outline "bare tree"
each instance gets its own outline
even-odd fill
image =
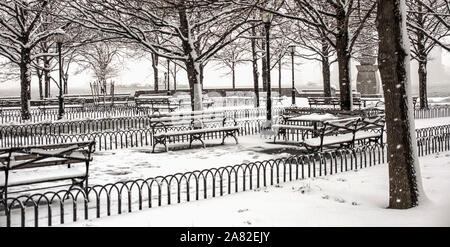
[[[220,68],[225,68],[229,70],[225,75],[231,75],[231,79],[232,90],[236,89],[236,66],[252,61],[249,57],[250,54],[247,52],[246,45],[246,40],[238,39],[231,43],[226,46],[215,55],[213,59],[219,62]]]
[[[412,47],[412,58],[418,62],[420,109],[428,108],[427,91],[427,62],[430,58],[428,56],[434,47],[439,46],[450,52],[450,45],[442,43],[445,38],[450,36],[450,29],[446,24],[450,19],[450,11],[448,7],[448,1],[442,0],[408,0],[406,1],[408,8],[408,16],[407,20],[409,37]]]
[[[305,25],[300,21],[296,21],[296,22],[290,25],[290,27],[284,30],[285,35],[290,41],[294,45],[299,47],[303,50],[296,55],[307,60],[320,62],[322,69],[322,75],[324,95],[326,97],[331,97],[331,78],[330,67],[333,63],[337,61],[334,57],[335,57],[335,51],[329,43],[319,28],[315,27],[309,27]]]
[[[275,15],[293,20],[298,20],[311,27],[319,28],[328,43],[336,50],[339,72],[340,97],[341,109],[346,110],[351,110],[352,106],[352,99],[350,73],[350,62],[353,47],[367,19],[370,19],[376,6],[375,0],[344,0],[340,1],[326,0],[320,0],[314,1],[302,0],[282,1],[274,8],[265,7],[264,3],[260,3],[261,1],[256,0],[252,1],[235,1],[238,3],[248,6],[256,6],[261,9],[271,12]]]
[[[242,33],[246,31],[243,27],[249,20],[249,8],[235,5],[226,1],[206,1],[202,2],[183,0],[134,1],[116,0],[107,1],[97,0],[83,0],[70,3],[70,14],[74,20],[85,27],[98,30],[132,40],[142,45],[160,57],[181,61],[185,64],[190,87],[192,109],[202,109],[201,96],[201,71],[204,63],[223,47],[234,40]],[[160,42],[155,42],[156,37],[160,38]]]
[[[121,62],[120,63],[120,59],[123,54],[121,50],[119,45],[114,43],[108,42],[98,42],[86,45],[81,49],[77,50],[77,55],[76,62],[79,66],[77,73],[81,73],[87,70],[92,71],[96,80],[102,84],[105,89],[106,87],[107,80],[112,78],[118,75]]]
[[[30,86],[32,69],[31,68],[32,63],[36,58],[48,55],[49,54],[41,53],[36,51],[36,46],[42,41],[50,38],[57,33],[62,33],[67,24],[59,22],[55,20],[44,30],[40,27],[45,24],[46,19],[41,17],[46,13],[60,11],[58,1],[48,0],[25,1],[19,0],[6,0],[0,2],[0,44],[0,56],[7,58],[11,62],[17,65],[20,70],[21,96],[21,115],[24,120],[30,119],[29,102],[31,98]]]
[[[410,77],[409,73],[410,59],[410,51],[409,42],[406,29],[406,11],[405,0],[378,0],[377,26],[379,37],[379,48],[378,61],[383,85],[386,111],[387,153],[389,169],[389,208],[402,209],[409,208],[418,205],[420,197],[424,197],[421,184],[420,169],[418,159],[414,126],[412,99],[410,93]]]

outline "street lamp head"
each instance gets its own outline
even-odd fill
[[[288,47],[290,52],[293,53],[295,53],[296,49],[296,46],[295,45],[291,45]]]
[[[55,42],[60,44],[64,43],[67,39],[67,34],[63,31],[64,32],[55,34],[54,38]]]
[[[270,24],[273,18],[273,13],[263,10],[261,12],[261,18],[262,22],[266,24]]]

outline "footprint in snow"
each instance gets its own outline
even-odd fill
[[[345,200],[343,198],[337,197],[334,199],[336,202],[343,203],[345,203]]]
[[[248,221],[243,222],[248,225],[249,225],[253,224],[249,221]]]

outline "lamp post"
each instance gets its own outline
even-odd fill
[[[292,73],[292,105],[295,105],[295,96],[296,92],[295,88],[294,73],[294,56],[296,47],[294,45],[290,45],[289,48],[291,55]]]
[[[270,58],[269,35],[271,23],[273,16],[272,12],[262,11],[261,13],[261,17],[263,24],[264,22],[265,29],[265,33],[266,39],[265,37],[266,47],[266,61],[267,63],[266,70],[267,79],[266,77],[267,85],[267,101],[266,105],[267,107],[266,124],[265,128],[268,129],[272,128],[271,127],[272,117],[272,103],[271,96],[270,63]]]
[[[59,87],[58,106],[58,119],[62,119],[62,118],[64,114],[63,95],[63,84],[62,79],[63,75],[62,66],[62,62],[61,49],[62,45],[66,38],[66,34],[64,32],[55,35],[55,39],[54,39],[57,45],[58,52],[59,72]]]

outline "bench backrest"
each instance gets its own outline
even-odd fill
[[[0,149],[0,171],[7,170],[12,170],[59,165],[68,165],[76,163],[82,163],[89,162],[93,159],[91,155],[95,150],[95,141],[91,141],[87,142],[67,143],[62,144],[44,145],[28,146],[22,147],[6,148]]]
[[[354,133],[357,129],[358,124],[361,120],[361,118],[359,117],[355,117],[351,118],[347,118],[334,120],[325,121],[321,130],[321,136],[337,135],[339,134]]]
[[[385,115],[383,114],[379,115],[369,117],[365,117],[361,119],[357,126],[357,131],[381,131],[381,134],[384,130],[385,124]]]
[[[199,113],[201,112],[182,115],[178,115],[166,116],[152,119],[151,127],[153,132],[154,133],[163,131],[167,131],[168,128],[173,128],[180,129],[182,128],[197,129],[214,126],[223,126],[227,125],[231,120],[231,124],[237,125],[237,121],[233,118],[227,117],[224,111],[203,114],[205,113]]]
[[[340,98],[338,97],[308,97],[308,101],[310,105],[339,105],[340,103]],[[353,97],[353,105],[361,105],[361,98],[359,97]]]
[[[141,97],[143,98],[137,97],[139,98],[135,98],[136,105],[137,104],[169,104],[170,102],[168,98],[151,98]]]

